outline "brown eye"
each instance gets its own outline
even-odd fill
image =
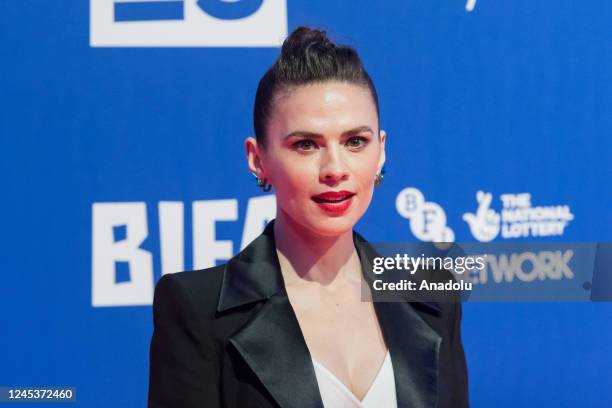
[[[352,149],[359,149],[365,146],[368,142],[367,138],[359,136],[355,136],[357,137],[351,137],[347,142],[347,146]]]
[[[309,139],[305,139],[297,142],[293,144],[294,148],[298,150],[308,151],[313,149],[315,145],[313,141]]]

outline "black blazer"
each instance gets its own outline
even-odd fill
[[[149,407],[218,407],[241,408],[246,407],[323,408],[310,354],[284,287],[274,239],[273,220],[260,236],[225,264],[202,270],[164,275],[156,285],[153,304],[154,326],[150,350]],[[398,408],[468,408],[467,371],[460,333],[461,302],[436,303],[407,300],[406,302],[375,302],[374,306],[385,341],[390,351],[394,371]],[[370,279],[371,261],[377,254],[362,236],[353,232],[354,243],[361,261],[364,278]]]

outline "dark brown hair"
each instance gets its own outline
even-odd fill
[[[363,66],[357,53],[351,46],[339,46],[332,42],[327,36],[325,31],[300,26],[294,30],[284,42],[279,56],[275,62],[260,79],[256,94],[254,108],[254,129],[257,142],[264,147],[266,139],[266,127],[272,111],[274,99],[278,92],[289,90],[293,87],[297,86],[330,81],[339,81],[364,86],[370,90],[380,123],[379,103],[376,89],[369,75]]]

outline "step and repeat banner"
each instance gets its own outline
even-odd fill
[[[137,407],[146,405],[154,286],[163,274],[212,266],[226,261],[258,235],[277,210],[273,191],[264,194],[248,171],[243,139],[253,134],[252,111],[257,81],[277,57],[283,38],[300,24],[325,29],[335,41],[355,46],[376,84],[380,98],[381,126],[387,133],[386,178],[374,194],[372,205],[354,229],[373,242],[543,243],[596,243],[612,241],[612,24],[612,2],[455,0],[440,2],[420,0],[374,2],[363,0],[125,0],[29,1],[5,0],[0,3],[0,153],[1,186],[0,387],[72,387],[78,407]],[[518,284],[531,289],[545,281],[569,282],[578,293],[575,298],[548,292],[545,298],[488,299],[464,304],[463,336],[470,376],[470,397],[473,407],[604,407],[612,404],[612,305],[590,296],[593,280],[570,271],[573,252],[541,250],[536,246],[508,257],[499,256],[484,279],[498,286]],[[541,265],[547,273],[530,272]]]

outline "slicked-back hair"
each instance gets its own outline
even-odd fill
[[[267,127],[272,111],[275,98],[280,92],[288,91],[297,86],[334,81],[344,82],[366,87],[370,91],[380,123],[380,117],[378,97],[375,87],[369,75],[362,64],[358,54],[352,47],[337,45],[328,38],[326,32],[321,30],[300,26],[294,30],[284,42],[279,56],[275,62],[260,79],[256,94],[254,108],[254,129],[257,142],[265,149]]]

